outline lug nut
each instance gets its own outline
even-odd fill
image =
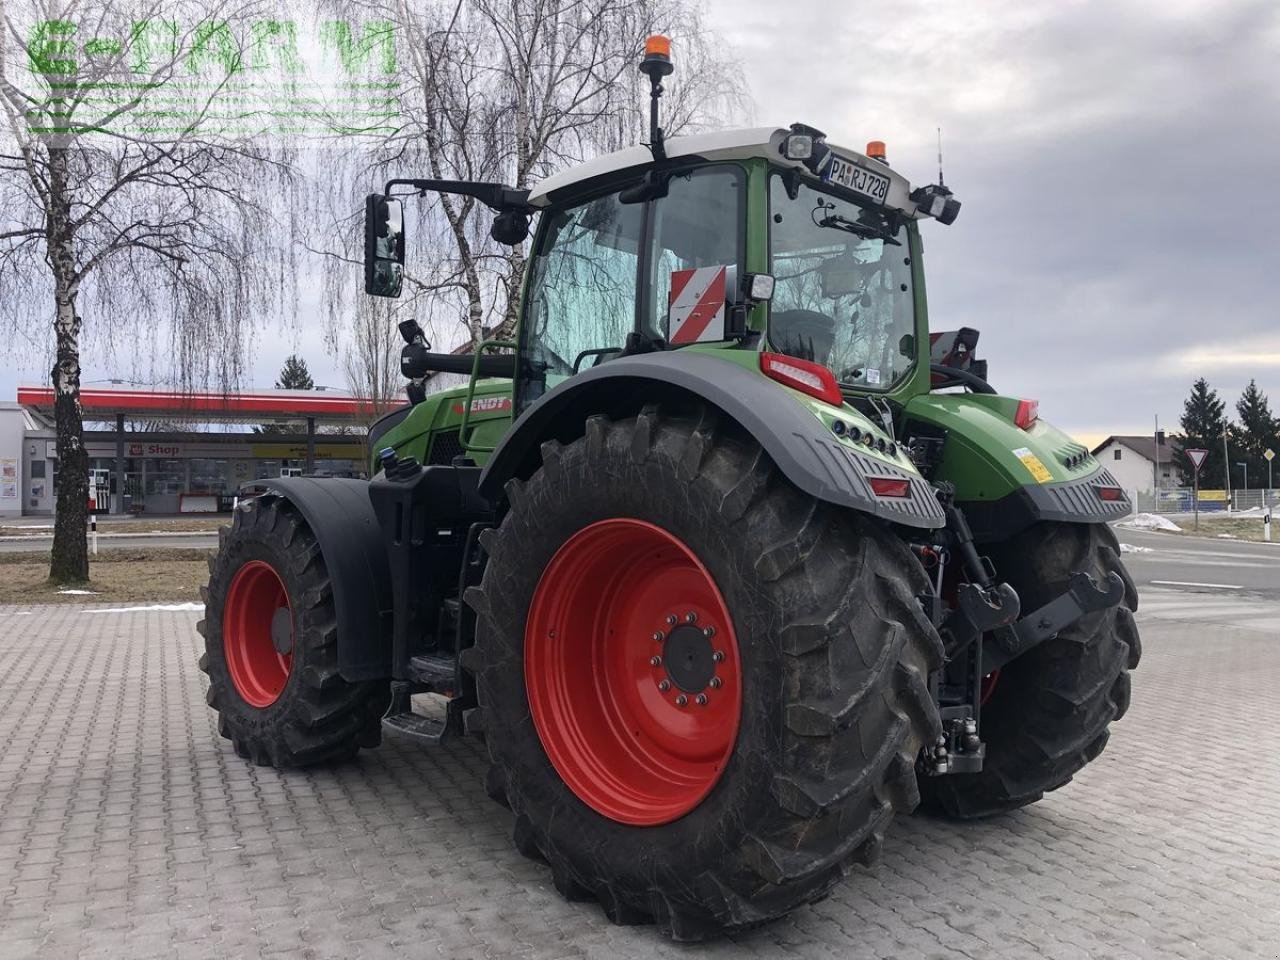
[[[661,679],[657,685],[659,690],[665,692],[669,690],[671,685],[667,679]]]
[[[710,680],[710,687],[714,689],[719,689],[722,685],[723,681],[717,675]]]
[[[723,662],[725,658],[725,654],[721,651],[716,650],[713,654],[713,660],[718,663]]]
[[[674,626],[678,623],[678,618],[673,614],[666,616],[666,623],[670,626]]]
[[[662,642],[665,638],[665,634],[661,631],[655,631],[652,636],[653,641],[658,642]]]
[[[653,667],[658,667],[662,665],[662,660],[660,656],[654,655],[649,660],[650,665]]]
[[[708,698],[705,694],[701,693],[697,695],[696,700],[697,704],[701,706],[705,706],[708,702]]]
[[[707,638],[712,638],[715,634],[715,628],[709,625],[703,628],[703,635]]]
[[[683,694],[681,694],[676,697],[675,702],[677,706],[682,707],[686,706],[688,701],[686,696]]]
[[[692,624],[696,622],[697,618],[697,614],[692,611],[687,613],[685,618],[688,623]]]

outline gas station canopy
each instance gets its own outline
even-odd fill
[[[370,401],[346,394],[317,390],[258,389],[248,392],[191,392],[143,389],[121,385],[94,385],[81,388],[81,402],[86,420],[112,420],[121,415],[131,419],[169,419],[208,422],[255,422],[265,419],[314,419],[321,422],[348,422],[369,419],[373,407]],[[54,403],[54,389],[47,385],[20,384],[17,391],[17,402],[52,420]]]

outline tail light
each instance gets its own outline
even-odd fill
[[[1100,500],[1111,502],[1117,502],[1123,500],[1124,496],[1123,491],[1119,486],[1099,485],[1094,488]]]
[[[1038,421],[1038,400],[1028,399],[1020,399],[1016,410],[1014,420],[1016,426],[1026,431]]]
[[[785,385],[836,406],[844,404],[837,380],[830,370],[821,364],[780,354],[765,352],[760,355],[761,370],[769,377]]]
[[[910,496],[910,480],[903,478],[877,477],[868,477],[868,482],[874,494],[879,497],[898,498],[905,498]]]

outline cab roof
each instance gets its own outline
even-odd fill
[[[665,141],[665,152],[669,159],[697,158],[709,161],[764,157],[779,166],[799,169],[807,176],[811,176],[801,162],[787,159],[780,148],[791,131],[781,126],[731,129],[671,138]],[[548,177],[533,187],[527,201],[538,208],[548,206],[556,199],[553,195],[596,179],[637,167],[637,173],[654,161],[649,147],[638,145],[593,158]],[[911,185],[905,178],[880,161],[871,159],[864,154],[829,142],[828,146],[838,155],[877,173],[889,176],[890,184],[885,205],[899,210],[911,217],[923,216],[909,197]]]

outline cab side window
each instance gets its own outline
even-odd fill
[[[647,302],[643,318],[651,335],[669,338],[668,311],[674,273],[695,268],[730,267],[728,280],[733,283],[742,260],[744,244],[744,176],[739,167],[727,166],[701,167],[675,176],[669,181],[667,196],[656,201],[653,210],[653,254],[650,267],[652,292]]]
[[[642,234],[643,206],[620,204],[616,192],[554,214],[532,268],[526,310],[523,354],[544,372],[547,389],[574,372],[591,366],[602,351],[621,350],[635,325],[638,268]]]

